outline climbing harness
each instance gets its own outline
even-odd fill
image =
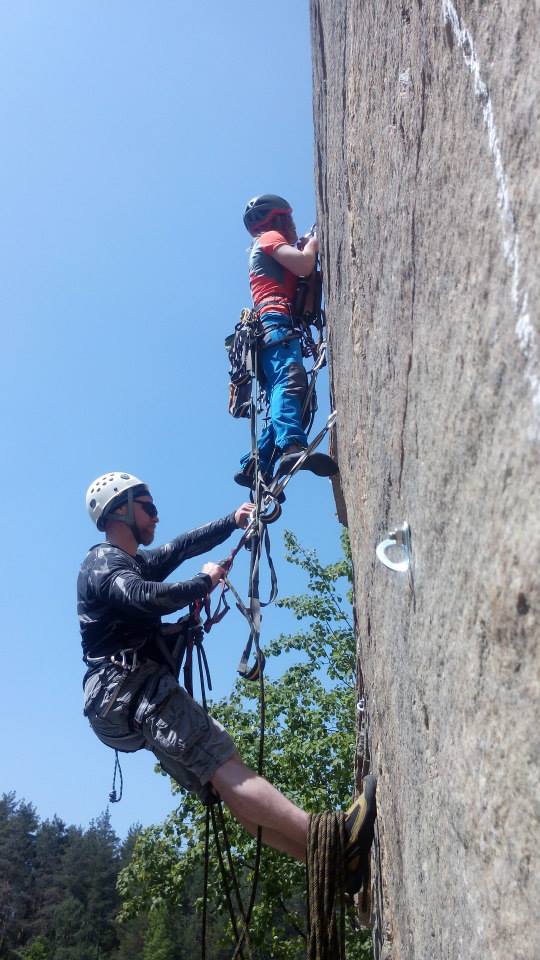
[[[102,718],[106,717],[112,708],[121,692],[129,675],[137,670],[139,665],[139,659],[137,650],[133,648],[126,648],[109,655],[95,657],[85,656],[84,661],[90,667],[95,667],[109,662],[122,672],[117,684],[107,704],[102,713]],[[115,759],[112,784],[109,794],[109,803],[117,803],[121,801],[123,793],[123,775],[118,752],[115,748]],[[116,778],[118,774],[119,780],[119,794],[116,790]]]
[[[322,302],[322,280],[317,263],[310,277],[299,277],[292,309],[287,299],[279,296],[266,297],[253,308],[244,308],[233,333],[226,338],[225,343],[230,365],[229,376],[229,413],[236,418],[249,418],[251,413],[251,406],[255,403],[259,412],[266,410],[265,419],[268,419],[269,400],[264,389],[264,380],[259,372],[255,373],[257,352],[265,349],[264,334],[261,318],[264,309],[276,304],[285,305],[290,309],[290,329],[282,340],[272,340],[273,346],[291,339],[301,339],[302,356],[313,361],[312,369],[307,371],[308,385],[302,407],[302,425],[306,433],[310,432],[317,411],[316,382],[318,374],[326,364],[326,317]],[[252,385],[253,378],[257,381],[258,390],[253,392]],[[305,238],[313,236],[315,224]],[[316,340],[311,331],[312,326],[316,332]]]
[[[129,675],[137,670],[139,665],[138,651],[133,648],[126,648],[118,651],[108,656],[95,657],[85,656],[84,660],[87,665],[91,667],[105,664],[107,661],[121,671],[121,675],[115,688],[108,702],[101,715],[101,719],[105,719],[115,703],[122,690]]]

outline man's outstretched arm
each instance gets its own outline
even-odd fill
[[[245,503],[241,505],[236,511],[221,519],[207,524],[179,536],[172,541],[153,550],[139,552],[138,556],[143,558],[144,564],[144,574],[150,580],[162,581],[168,576],[183,562],[189,558],[203,554],[224,542],[235,530],[245,527],[254,505]]]

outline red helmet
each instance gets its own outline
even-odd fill
[[[277,195],[265,194],[256,197],[250,200],[247,205],[244,212],[243,219],[245,226],[252,236],[257,235],[265,225],[270,221],[273,216],[280,214],[292,215],[292,208],[284,198]]]

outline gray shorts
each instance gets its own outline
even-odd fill
[[[88,678],[84,686],[84,711],[96,735],[106,745],[124,752],[131,752],[144,748],[152,751],[165,771],[182,787],[197,794],[204,802],[211,796],[210,782],[216,770],[236,752],[235,744],[222,725],[207,714],[204,710],[178,683],[168,668],[144,659],[135,672],[126,674],[111,664],[105,665]],[[111,707],[107,707],[120,682],[119,692]]]

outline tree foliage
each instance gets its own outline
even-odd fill
[[[130,835],[123,846],[112,829],[108,814],[102,814],[85,830],[75,826],[67,827],[58,817],[40,822],[33,805],[17,799],[14,793],[7,793],[0,800],[0,960],[104,960],[112,957],[119,948],[124,934],[116,922],[119,905],[116,883],[119,870],[127,861],[124,846],[130,853],[135,839]]]

